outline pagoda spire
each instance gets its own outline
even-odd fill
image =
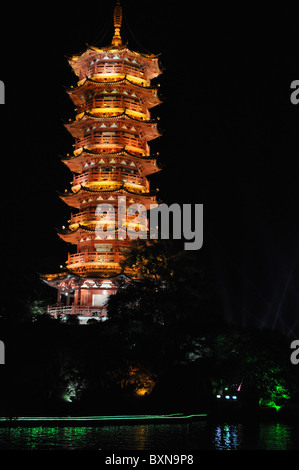
[[[122,41],[120,33],[120,31],[122,23],[122,8],[119,0],[117,0],[117,3],[114,9],[114,17],[113,15],[114,23],[114,35],[112,41],[112,45],[118,47],[122,45]]]

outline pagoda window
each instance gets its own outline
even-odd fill
[[[97,252],[104,252],[111,251],[113,247],[113,245],[111,244],[95,244],[95,248]]]

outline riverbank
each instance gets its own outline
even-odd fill
[[[102,415],[58,416],[4,416],[0,417],[0,427],[12,427],[19,426],[23,427],[40,426],[95,426],[118,425],[134,425],[152,423],[165,423],[169,424],[174,423],[185,423],[204,420],[213,423],[230,422],[234,423],[251,422],[294,422],[299,423],[299,404],[295,404],[283,407],[279,410],[271,407],[259,407],[256,409],[220,408],[207,410],[201,413],[177,413],[155,414],[136,414]]]
[[[70,426],[87,426],[116,425],[127,424],[160,423],[184,422],[204,419],[208,418],[206,413],[197,414],[193,414],[175,413],[177,414],[145,415],[122,415],[100,416],[69,416],[47,417],[34,416],[20,417],[0,417],[0,426]]]

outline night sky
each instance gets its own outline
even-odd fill
[[[159,127],[164,135],[151,143],[152,152],[159,151],[163,171],[151,178],[152,189],[159,188],[159,197],[166,203],[204,203],[204,247],[222,307],[227,319],[247,325],[274,327],[293,337],[299,336],[298,208],[299,204],[298,165],[299,143],[299,105],[295,106],[290,101],[290,83],[299,78],[299,6],[271,5],[272,10],[250,5],[205,7],[194,2],[152,1],[123,0],[124,14],[122,33],[130,48],[142,52],[160,53],[164,72],[158,81],[163,104],[153,110],[152,116],[160,116]],[[71,174],[58,157],[71,153],[73,140],[62,124],[74,116],[72,103],[64,89],[77,82],[65,57],[84,51],[87,44],[101,46],[109,45],[113,35],[112,20],[114,0],[82,3],[70,3],[68,8],[61,8],[61,3],[49,2],[36,11],[36,3],[19,3],[17,7],[5,7],[5,15],[8,26],[1,31],[1,79],[6,85],[6,104],[0,108],[2,177],[1,192],[1,210],[2,272],[12,279],[20,271],[55,272],[74,248],[60,240],[55,229],[65,224],[71,211],[59,198],[57,192],[69,187]]]

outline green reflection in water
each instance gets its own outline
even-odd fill
[[[171,448],[175,450],[179,447],[186,449],[197,449],[200,441],[197,426],[203,427],[205,423],[194,423],[192,424],[153,424],[131,425],[110,425],[98,427],[75,426],[65,427],[38,426],[26,427],[22,426],[9,428],[0,428],[0,449],[15,449],[40,450],[49,449],[57,450],[64,449],[68,450],[75,449],[113,450],[118,449],[132,450],[167,449]]]
[[[107,425],[98,427],[80,426],[40,426],[24,427],[26,426],[0,428],[0,449],[29,450],[59,450],[63,449],[70,450],[74,449],[101,450],[105,451],[118,449],[131,450],[173,450],[184,449],[197,450],[204,449],[237,450],[245,449],[286,450],[299,449],[299,424],[267,423],[260,423],[255,425],[222,423],[210,424],[203,421],[181,424],[167,424],[117,425]]]
[[[40,426],[36,427],[31,427],[27,428],[23,427],[9,428],[9,443],[16,448],[25,448],[31,450],[40,449],[61,448],[78,448],[78,444],[86,439],[89,432],[91,432],[93,428],[83,427],[45,427]]]
[[[268,450],[289,450],[291,443],[291,430],[290,426],[280,423],[272,423],[268,425],[261,425],[260,430],[260,436],[261,448]]]

